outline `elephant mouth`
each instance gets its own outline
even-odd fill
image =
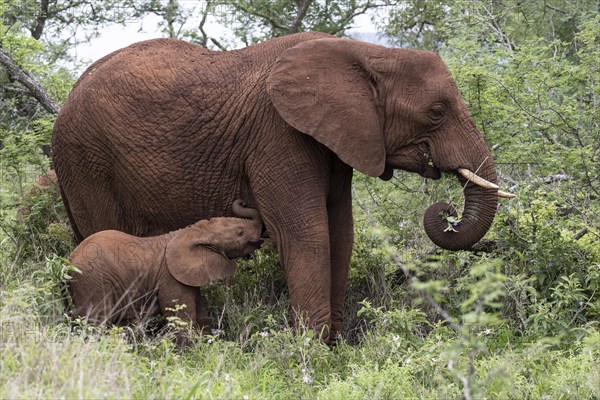
[[[251,241],[247,242],[245,252],[251,252],[261,247],[261,246],[264,242],[264,240],[260,239],[262,240],[255,241]]]
[[[378,177],[385,181],[390,180],[393,176],[394,169],[400,169],[411,172],[417,173],[426,178],[437,180],[441,177],[442,170],[435,165],[430,148],[427,142],[422,142],[403,147],[387,157],[384,172]]]
[[[433,165],[427,165],[427,166],[423,172],[420,173],[423,177],[431,179],[436,180],[441,178],[441,171]]]
[[[436,180],[441,178],[441,170],[436,167],[432,157],[432,153],[429,144],[426,142],[422,142],[421,149],[420,153],[422,158],[421,163],[424,169],[420,173],[423,177]]]

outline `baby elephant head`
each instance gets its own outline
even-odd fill
[[[166,256],[166,262],[168,270],[177,280],[186,285],[200,287],[212,281],[233,275],[235,268],[232,259],[247,255],[259,247],[263,243],[260,238],[263,226],[262,221],[257,210],[246,207],[242,200],[236,200],[233,204],[233,214],[243,218],[229,217],[220,217],[207,220],[202,220],[176,233],[167,245]]]

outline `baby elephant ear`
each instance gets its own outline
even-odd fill
[[[166,261],[167,267],[172,276],[180,282],[188,286],[199,287],[207,284],[212,281],[224,278],[233,275],[235,271],[235,266],[232,260],[219,253],[208,248],[207,245],[206,235],[202,229],[191,227],[179,231],[172,240],[168,243],[166,251]]]

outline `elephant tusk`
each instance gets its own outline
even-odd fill
[[[505,192],[500,190],[498,190],[497,195],[498,197],[507,198],[515,198],[518,197],[514,194],[509,192]]]
[[[493,189],[498,190],[499,186],[482,178],[473,172],[468,169],[463,168],[459,168],[458,173],[466,179],[481,187],[489,189]]]

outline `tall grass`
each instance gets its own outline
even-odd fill
[[[185,398],[250,399],[331,398],[338,399],[455,398],[592,398],[600,396],[600,336],[593,318],[580,318],[577,309],[566,315],[575,325],[561,331],[554,325],[543,331],[542,325],[550,323],[548,316],[539,315],[540,303],[552,304],[554,313],[571,311],[568,292],[556,286],[551,294],[535,292],[530,278],[510,271],[505,260],[495,254],[449,253],[428,254],[429,249],[407,230],[403,236],[365,217],[361,210],[369,209],[368,197],[357,208],[357,238],[346,307],[347,315],[344,335],[336,347],[329,348],[314,338],[314,333],[303,327],[293,330],[284,278],[275,253],[269,250],[257,252],[252,259],[240,264],[234,278],[201,289],[210,304],[214,325],[213,335],[194,335],[192,347],[180,351],[168,335],[146,335],[139,326],[97,328],[66,317],[64,282],[70,271],[63,259],[71,248],[60,226],[65,223],[56,194],[46,193],[28,200],[39,217],[19,220],[14,208],[3,211],[0,307],[0,398]]]

